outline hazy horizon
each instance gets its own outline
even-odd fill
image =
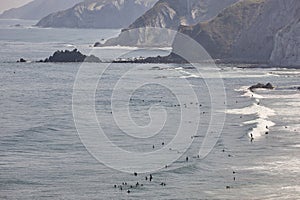
[[[0,3],[0,13],[3,13],[3,11],[13,8],[16,8],[24,5],[31,1],[34,1],[32,0],[1,0]]]

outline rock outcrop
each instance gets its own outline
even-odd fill
[[[69,8],[82,1],[83,0],[34,0],[25,5],[18,8],[9,9],[9,10],[2,12],[4,13],[0,15],[0,18],[11,19],[21,19],[34,20],[38,20],[50,14],[51,13],[55,12]]]
[[[21,58],[16,62],[21,63],[26,63],[27,61],[23,58]]]
[[[36,25],[40,27],[77,28],[125,28],[137,18],[145,12],[152,7],[152,5],[158,0],[89,0],[78,4],[73,7],[66,10],[53,13],[40,20]]]
[[[296,67],[300,68],[300,9],[297,14],[298,14],[298,17],[288,25],[278,32],[275,37],[275,44],[271,57],[271,62],[272,64],[277,66]]]
[[[216,17],[208,22],[200,23],[193,26],[182,26],[179,31],[188,35],[203,46],[213,58],[241,62],[254,62],[269,63],[272,52],[273,52],[276,33],[288,24],[295,19],[296,14],[299,13],[300,5],[300,0],[289,0],[285,1],[281,0],[244,0],[225,9]]]
[[[157,64],[165,63],[169,63],[184,64],[189,63],[186,60],[181,58],[182,57],[168,56],[158,56],[156,57],[138,58],[128,59],[124,59],[114,60],[113,63],[138,63],[142,64],[153,63],[159,63]]]
[[[259,84],[254,85],[249,88],[249,90],[253,92],[255,89],[274,89],[274,86],[270,83],[265,84],[257,83]]]
[[[93,62],[97,63],[102,61],[97,57],[93,55],[88,56],[84,55],[76,49],[72,50],[74,51],[67,51],[69,50],[61,51],[57,51],[51,56],[50,57],[40,61],[41,62]]]
[[[165,0],[159,0],[152,8],[134,22],[126,29],[122,30],[121,34],[116,38],[110,39],[104,44],[99,44],[95,46],[113,46],[117,45],[126,46],[171,46],[176,33],[174,31],[162,30],[155,30],[149,27],[165,28],[177,31],[178,27],[181,25],[191,25],[201,21],[206,21],[216,16],[221,10],[238,1],[238,0]]]

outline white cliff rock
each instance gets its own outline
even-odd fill
[[[298,13],[298,15],[297,19],[285,27],[276,34],[275,41],[274,49],[271,56],[271,63],[277,66],[296,67],[300,68],[300,19],[299,15],[300,13]]]

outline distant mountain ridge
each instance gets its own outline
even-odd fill
[[[88,0],[77,4],[71,8],[61,11],[53,13],[45,17],[38,22],[37,26],[41,27],[74,28],[122,28],[126,27],[142,14],[152,7],[156,0]]]
[[[21,19],[34,20],[38,20],[46,16],[51,13],[71,7],[80,2],[84,0],[33,0],[27,4],[18,8],[9,9],[9,10],[3,12],[0,16],[0,18],[7,19]]]

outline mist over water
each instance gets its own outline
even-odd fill
[[[219,70],[224,82],[227,99],[225,103],[227,107],[225,124],[220,137],[210,154],[203,159],[196,158],[204,137],[196,137],[189,149],[170,149],[164,156],[183,155],[166,169],[152,173],[154,181],[145,180],[149,173],[135,175],[110,168],[94,159],[80,140],[75,127],[72,110],[73,86],[80,64],[68,63],[15,63],[22,57],[29,60],[39,60],[47,57],[57,50],[78,48],[82,53],[89,54],[93,49],[89,46],[101,38],[115,37],[119,30],[82,30],[60,29],[40,29],[31,27],[29,23],[20,28],[12,25],[25,22],[0,20],[0,94],[0,199],[191,199],[297,199],[300,195],[300,182],[295,178],[300,176],[300,139],[299,112],[300,94],[298,89],[300,74],[299,70],[287,69],[253,69],[239,68],[235,65],[220,65]],[[95,108],[97,117],[107,136],[113,143],[127,151],[138,152],[150,152],[163,148],[162,141],[166,145],[171,142],[180,120],[181,108],[191,112],[199,106],[187,100],[180,108],[174,106],[179,104],[172,92],[163,87],[151,84],[141,87],[133,93],[129,106],[132,118],[138,125],[145,125],[149,123],[148,109],[153,105],[165,107],[169,117],[165,127],[160,134],[145,140],[135,140],[121,131],[116,125],[111,113],[110,98],[112,91],[107,89],[119,79],[117,75],[133,67],[134,64],[114,64],[99,83],[95,96]],[[134,83],[139,79],[150,82],[156,79],[168,80],[178,87],[178,93],[185,93],[180,88],[181,79],[186,79],[195,90],[201,105],[201,118],[197,135],[205,135],[211,115],[210,100],[205,82],[200,75],[188,65],[168,64],[144,64],[139,66],[132,76],[125,79],[122,92],[126,93],[126,86]],[[93,50],[101,54],[101,60],[110,60],[123,53],[125,57],[167,55],[170,49],[162,49],[98,48]],[[265,83],[270,82],[277,88],[273,90],[256,90],[254,96],[246,89],[257,82]],[[127,188],[122,191],[114,186],[124,182],[135,186],[137,182],[144,186],[132,188],[130,194],[125,193]],[[217,79],[216,73],[207,66],[202,69],[212,79]],[[87,64],[91,70],[105,69],[106,64]],[[249,133],[255,134],[254,141],[250,141]],[[163,181],[167,186],[160,186]]]

